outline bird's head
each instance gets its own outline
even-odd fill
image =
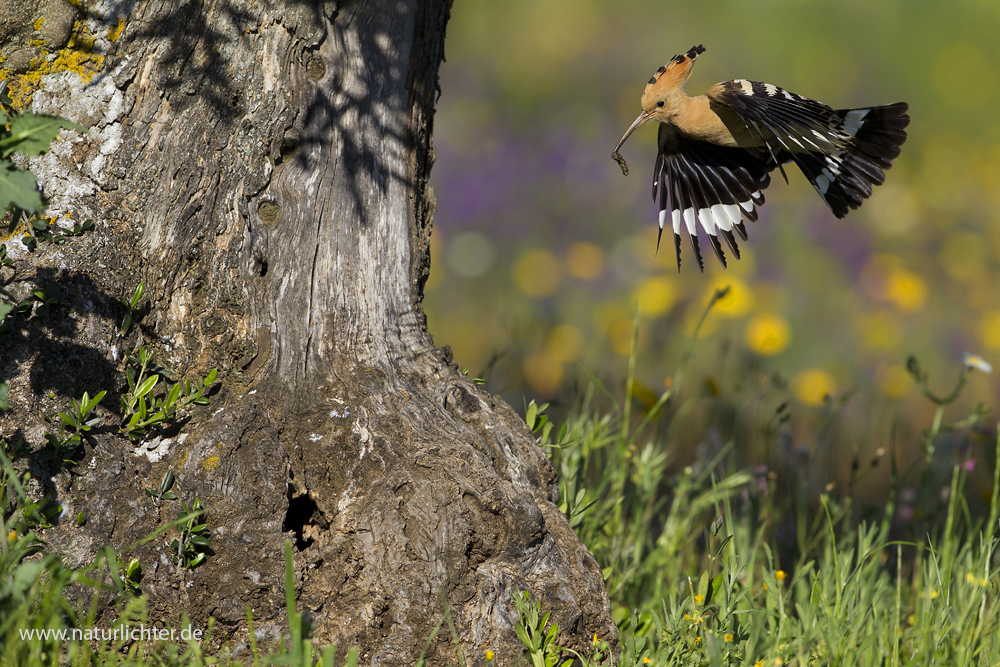
[[[684,95],[683,86],[689,77],[693,65],[698,56],[706,50],[700,45],[690,48],[687,53],[675,56],[655,73],[646,86],[641,99],[642,112],[625,133],[615,150],[616,154],[633,131],[646,122],[652,120],[668,123],[677,109],[677,97]]]

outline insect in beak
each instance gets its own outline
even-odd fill
[[[624,175],[628,175],[628,168],[626,163],[619,151],[630,135],[640,126],[652,118],[644,109],[637,118],[627,130],[617,145],[612,155],[621,168]]]

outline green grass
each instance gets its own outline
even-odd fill
[[[623,665],[996,665],[1000,659],[1000,606],[997,601],[998,576],[997,529],[1000,480],[1000,443],[998,439],[988,519],[974,520],[964,496],[967,468],[957,462],[952,468],[946,509],[920,541],[893,538],[894,493],[876,521],[856,523],[857,505],[851,498],[821,494],[817,513],[786,517],[793,505],[776,496],[773,479],[763,491],[756,477],[743,470],[726,474],[722,463],[734,448],[731,442],[710,460],[690,465],[670,474],[670,428],[643,435],[651,420],[644,418],[628,429],[623,407],[617,414],[593,408],[594,394],[591,390],[549,447],[561,476],[562,508],[603,569],[621,636]],[[789,562],[779,564],[776,528],[791,521],[800,532]],[[940,426],[939,414],[931,431]]]
[[[672,403],[690,353],[683,357],[673,387],[656,400],[614,402],[612,394],[594,382],[553,440],[554,427],[542,425],[536,409],[529,420],[560,473],[562,508],[603,569],[621,639],[623,665],[1000,665],[1000,619],[997,534],[1000,505],[1000,436],[992,445],[995,463],[987,516],[977,517],[966,497],[966,481],[975,461],[971,447],[956,448],[957,459],[943,471],[933,471],[935,444],[945,436],[963,435],[966,442],[982,442],[984,409],[954,423],[944,422],[945,410],[963,388],[970,369],[964,370],[953,394],[942,399],[926,391],[926,378],[913,361],[911,371],[936,410],[920,444],[927,457],[907,469],[908,482],[919,485],[921,495],[947,499],[923,504],[941,510],[908,522],[896,516],[900,481],[894,435],[890,437],[891,486],[886,504],[874,508],[855,498],[856,467],[847,486],[832,485],[809,499],[806,485],[781,479],[803,473],[792,462],[775,462],[752,473],[733,464],[741,458],[734,442],[724,443],[684,466],[675,460],[677,437],[692,406]],[[625,388],[626,396],[633,395],[634,353]],[[760,423],[757,432],[773,432],[769,423]]]

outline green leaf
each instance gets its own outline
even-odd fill
[[[136,288],[129,302],[128,301],[128,306],[133,309],[137,306],[143,295],[144,289],[144,283],[140,282]]]
[[[153,375],[148,378],[134,391],[134,395],[141,398],[150,392],[156,385],[159,379],[159,375]]]
[[[176,402],[180,395],[181,391],[181,387],[179,383],[172,386],[167,396],[164,401],[164,406],[172,406]]]
[[[40,155],[48,151],[52,141],[58,137],[60,128],[72,129],[87,133],[87,128],[60,117],[41,114],[27,113],[22,113],[13,117],[10,121],[9,136],[0,141],[0,155],[6,157],[14,151],[30,156]]]
[[[716,553],[716,559],[720,556],[734,536],[728,534],[723,540],[718,549]]]
[[[721,589],[723,584],[724,575],[721,573],[711,579],[708,595],[706,595],[705,602],[706,605],[714,598]]]
[[[0,382],[0,410],[6,411],[9,410],[9,387],[8,383],[4,382]]]
[[[704,571],[700,578],[697,589],[697,594],[702,596],[702,604],[707,602],[709,583],[708,572]]]
[[[528,406],[526,413],[525,420],[529,430],[534,430],[534,426],[538,408],[534,401],[531,401]]]
[[[0,159],[0,213],[5,212],[12,204],[30,213],[37,213],[43,211],[43,206],[40,194],[36,189],[37,179],[33,174],[17,167],[8,161]]]
[[[551,643],[555,638],[557,634],[557,623],[552,623],[545,637],[545,644]]]
[[[84,394],[84,410],[83,414],[86,415],[98,405],[103,399],[107,392],[105,389],[97,394],[87,402],[87,393]]]

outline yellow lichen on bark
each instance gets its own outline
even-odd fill
[[[117,25],[112,27],[108,28],[107,35],[107,39],[112,42],[116,41],[121,35],[124,29],[125,22],[123,18],[119,18]]]
[[[32,95],[39,87],[43,76],[64,71],[69,71],[77,73],[84,83],[88,83],[104,64],[104,56],[90,52],[96,39],[82,22],[76,22],[67,46],[55,52],[45,49],[43,40],[37,40],[33,43],[40,48],[42,55],[31,60],[28,71],[21,74],[13,74],[7,69],[0,66],[0,79],[8,82],[7,94],[12,98],[14,109],[25,109],[30,106]]]

